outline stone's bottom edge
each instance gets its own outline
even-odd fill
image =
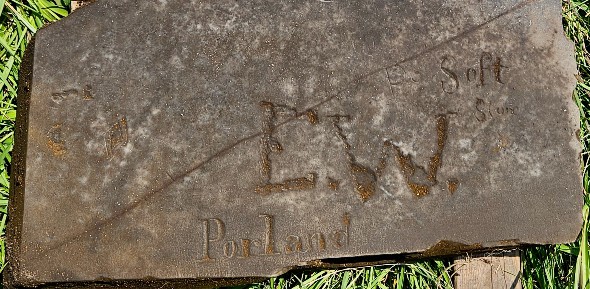
[[[157,279],[146,277],[145,279],[127,280],[116,280],[102,279],[90,281],[60,282],[53,282],[30,284],[19,284],[13,283],[3,284],[5,288],[9,289],[28,288],[66,288],[70,289],[83,288],[87,289],[100,288],[131,288],[162,289],[166,288],[185,289],[210,289],[228,286],[233,286],[259,282],[266,280],[268,278],[262,277],[232,278],[191,279]]]
[[[454,241],[446,240],[442,240],[436,243],[426,250],[419,252],[400,254],[376,255],[357,257],[330,258],[312,261],[308,262],[313,268],[324,269],[335,269],[349,267],[355,267],[374,266],[412,262],[436,258],[449,258],[461,255],[467,253],[480,253],[491,252],[499,250],[508,250],[521,247],[540,245],[540,244],[523,243],[515,239],[513,240],[506,240],[490,243],[480,243],[466,244]]]
[[[506,240],[483,244],[465,244],[458,242],[446,240],[441,240],[425,251],[412,253],[400,254],[373,255],[369,256],[353,257],[331,258],[312,260],[296,265],[278,270],[276,276],[282,275],[289,272],[307,270],[336,269],[396,264],[436,258],[452,257],[467,253],[481,253],[512,249],[520,247],[533,246],[542,244],[523,243],[518,240]],[[194,288],[209,289],[227,286],[242,285],[264,281],[273,276],[260,277],[209,278],[191,279],[158,279],[151,277],[129,280],[98,278],[94,280],[84,280],[69,282],[20,282],[16,280],[5,279],[5,288],[130,288]],[[3,272],[11,275],[19,272]]]

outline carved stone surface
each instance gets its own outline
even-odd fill
[[[281,274],[295,267],[335,267],[450,254],[462,251],[530,243],[539,244],[573,241],[580,229],[582,199],[577,108],[571,98],[576,72],[572,45],[562,33],[560,0],[366,1],[142,1],[100,0],[39,31],[27,57],[21,79],[9,233],[10,257],[8,280],[12,285],[79,282],[158,288],[183,284],[215,286]]]

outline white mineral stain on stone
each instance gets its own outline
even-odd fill
[[[225,30],[233,30],[234,27],[238,25],[235,24],[236,17],[234,14],[231,19],[227,20],[225,24],[224,25]]]
[[[140,167],[140,168],[136,170],[135,183],[140,186],[145,186],[149,185],[149,181],[150,174],[148,170]]]
[[[316,89],[318,81],[318,79],[316,75],[309,75],[305,82],[305,87],[303,88],[306,96],[311,96],[315,94]]]
[[[472,145],[472,140],[470,139],[460,139],[459,142],[459,147],[462,149],[471,149]]]
[[[155,116],[156,115],[158,115],[161,111],[161,109],[155,108],[151,110],[151,114]]]
[[[179,141],[167,143],[167,147],[173,150],[175,155],[177,154],[181,154],[184,152],[185,152],[191,148],[191,146],[189,142],[179,140]]]
[[[100,110],[98,114],[95,118],[95,120],[90,123],[90,127],[93,128],[101,127],[104,125],[105,119],[105,118],[102,112]]]
[[[541,176],[542,174],[541,169],[540,171],[540,166],[537,165],[537,166],[532,167],[529,171],[532,176],[537,177]]]
[[[380,186],[381,191],[382,191],[387,198],[394,198],[394,195],[387,190],[384,186]]]
[[[206,110],[200,112],[197,118],[197,122],[203,124],[209,122],[210,118],[211,120],[213,115],[212,115],[210,110]]]
[[[115,58],[115,55],[110,53],[103,53],[102,56],[107,59],[111,61]]]
[[[531,152],[527,151],[515,151],[513,154],[519,164],[526,168],[531,176],[536,177],[538,177],[542,175],[541,164],[537,161],[536,161]]]
[[[122,149],[123,153],[125,157],[132,152],[134,147],[132,142],[128,142]]]
[[[208,23],[208,25],[209,29],[215,32],[219,32],[220,28],[220,27],[212,23]]]
[[[155,5],[156,10],[159,11],[164,11],[162,10],[166,9],[166,4],[167,6],[168,2],[167,0],[157,0],[157,3],[154,3]]]
[[[87,50],[82,56],[79,60],[80,62],[85,61],[87,60],[90,54],[90,51],[92,50]]]
[[[170,60],[170,65],[176,69],[181,70],[185,69],[185,67],[181,60],[179,56],[175,55],[173,55]]]
[[[112,178],[107,174],[105,174],[102,181],[102,185],[103,187],[106,186],[110,185]],[[111,166],[110,165],[106,167],[107,171]]]
[[[77,179],[80,184],[84,185],[88,183],[89,176],[87,175],[83,176],[82,176],[78,178]]]
[[[399,141],[401,142],[391,142],[398,147],[399,147],[403,154],[412,156],[416,156],[417,154],[417,152],[416,152],[411,144],[407,144],[403,142]]]
[[[293,78],[287,78],[283,79],[281,88],[283,93],[287,96],[294,96],[297,90],[297,84],[295,83]]]
[[[472,151],[468,153],[461,154],[461,159],[470,164],[474,163],[477,160],[478,156],[476,152],[474,151]]]
[[[389,107],[385,93],[380,93],[375,99],[377,102],[377,111],[378,112],[373,115],[373,126],[382,126],[385,119],[385,116],[389,114]]]
[[[320,168],[324,165],[324,161],[322,159],[318,158],[314,158],[308,161],[311,166],[315,168]],[[308,156],[307,155],[305,152],[304,154],[300,154],[304,157]]]
[[[88,153],[92,153],[93,154],[104,150],[105,148],[105,142],[104,138],[100,138],[96,139],[92,139],[88,141],[87,141],[85,146]]]
[[[94,202],[96,198],[87,191],[84,192],[80,194],[82,201],[87,203]]]
[[[477,159],[478,158],[478,154],[474,151],[472,147],[473,143],[472,139],[469,139],[466,138],[458,140],[458,144],[459,148],[463,151],[460,155],[461,159],[467,163],[470,164],[474,163]]]
[[[332,18],[330,20],[335,24],[339,24],[344,22],[348,19],[349,15],[344,12],[344,10],[338,10],[338,11],[332,14]]]
[[[330,77],[329,84],[330,86],[334,87],[338,87],[340,84],[340,79],[337,77]]]
[[[135,130],[134,135],[135,136],[138,138],[141,138],[146,139],[150,137],[150,130],[145,126],[141,126],[143,127],[139,127]]]

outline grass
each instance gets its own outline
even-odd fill
[[[18,70],[27,44],[36,31],[47,23],[55,21],[68,15],[70,8],[70,0],[0,0],[0,148],[0,267],[4,269],[5,263],[4,230],[7,217],[7,211],[9,184],[9,172],[16,114],[16,97]],[[430,260],[411,264],[402,264],[390,266],[294,273],[271,279],[263,283],[237,287],[243,289],[268,289],[291,288],[303,289],[320,288],[452,288],[452,260]],[[590,255],[588,245],[590,196],[585,195],[584,218],[584,228],[577,243],[537,247],[525,249],[522,255],[523,275],[522,279],[524,288],[590,288]],[[580,135],[584,150],[583,156],[584,166],[584,186],[586,193],[590,188],[590,127],[587,122],[590,115],[590,54],[587,49],[590,43],[590,0],[563,0],[564,31],[576,44],[576,57],[579,71],[578,82],[573,98],[580,108],[581,131]]]
[[[273,288],[311,289],[330,288],[351,289],[355,288],[372,289],[382,289],[393,288],[397,289],[408,288],[439,288],[443,289],[452,288],[452,279],[450,274],[450,263],[441,261],[430,261],[421,263],[389,266],[385,267],[370,267],[340,270],[327,270],[315,272],[292,274],[288,277],[273,278],[266,282],[259,284],[248,285],[239,287],[233,287],[233,289],[262,289]]]
[[[14,123],[16,115],[16,103],[18,72],[26,46],[37,30],[47,23],[55,21],[68,15],[70,0],[56,0],[58,1],[38,0],[24,2],[9,0],[0,0],[0,91],[1,95],[0,106],[0,265],[2,269],[6,266],[4,235],[7,216],[7,211],[9,187],[9,171],[14,138]]]

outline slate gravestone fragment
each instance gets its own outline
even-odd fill
[[[574,241],[581,225],[581,187],[577,108],[571,99],[576,73],[572,45],[562,33],[559,0],[517,1],[249,1],[98,1],[78,10],[66,19],[40,30],[28,51],[21,78],[8,238],[10,256],[6,281],[10,286],[52,285],[152,287],[211,286],[248,282],[261,277],[275,276],[297,267],[340,267],[425,257],[527,243],[542,244]]]

